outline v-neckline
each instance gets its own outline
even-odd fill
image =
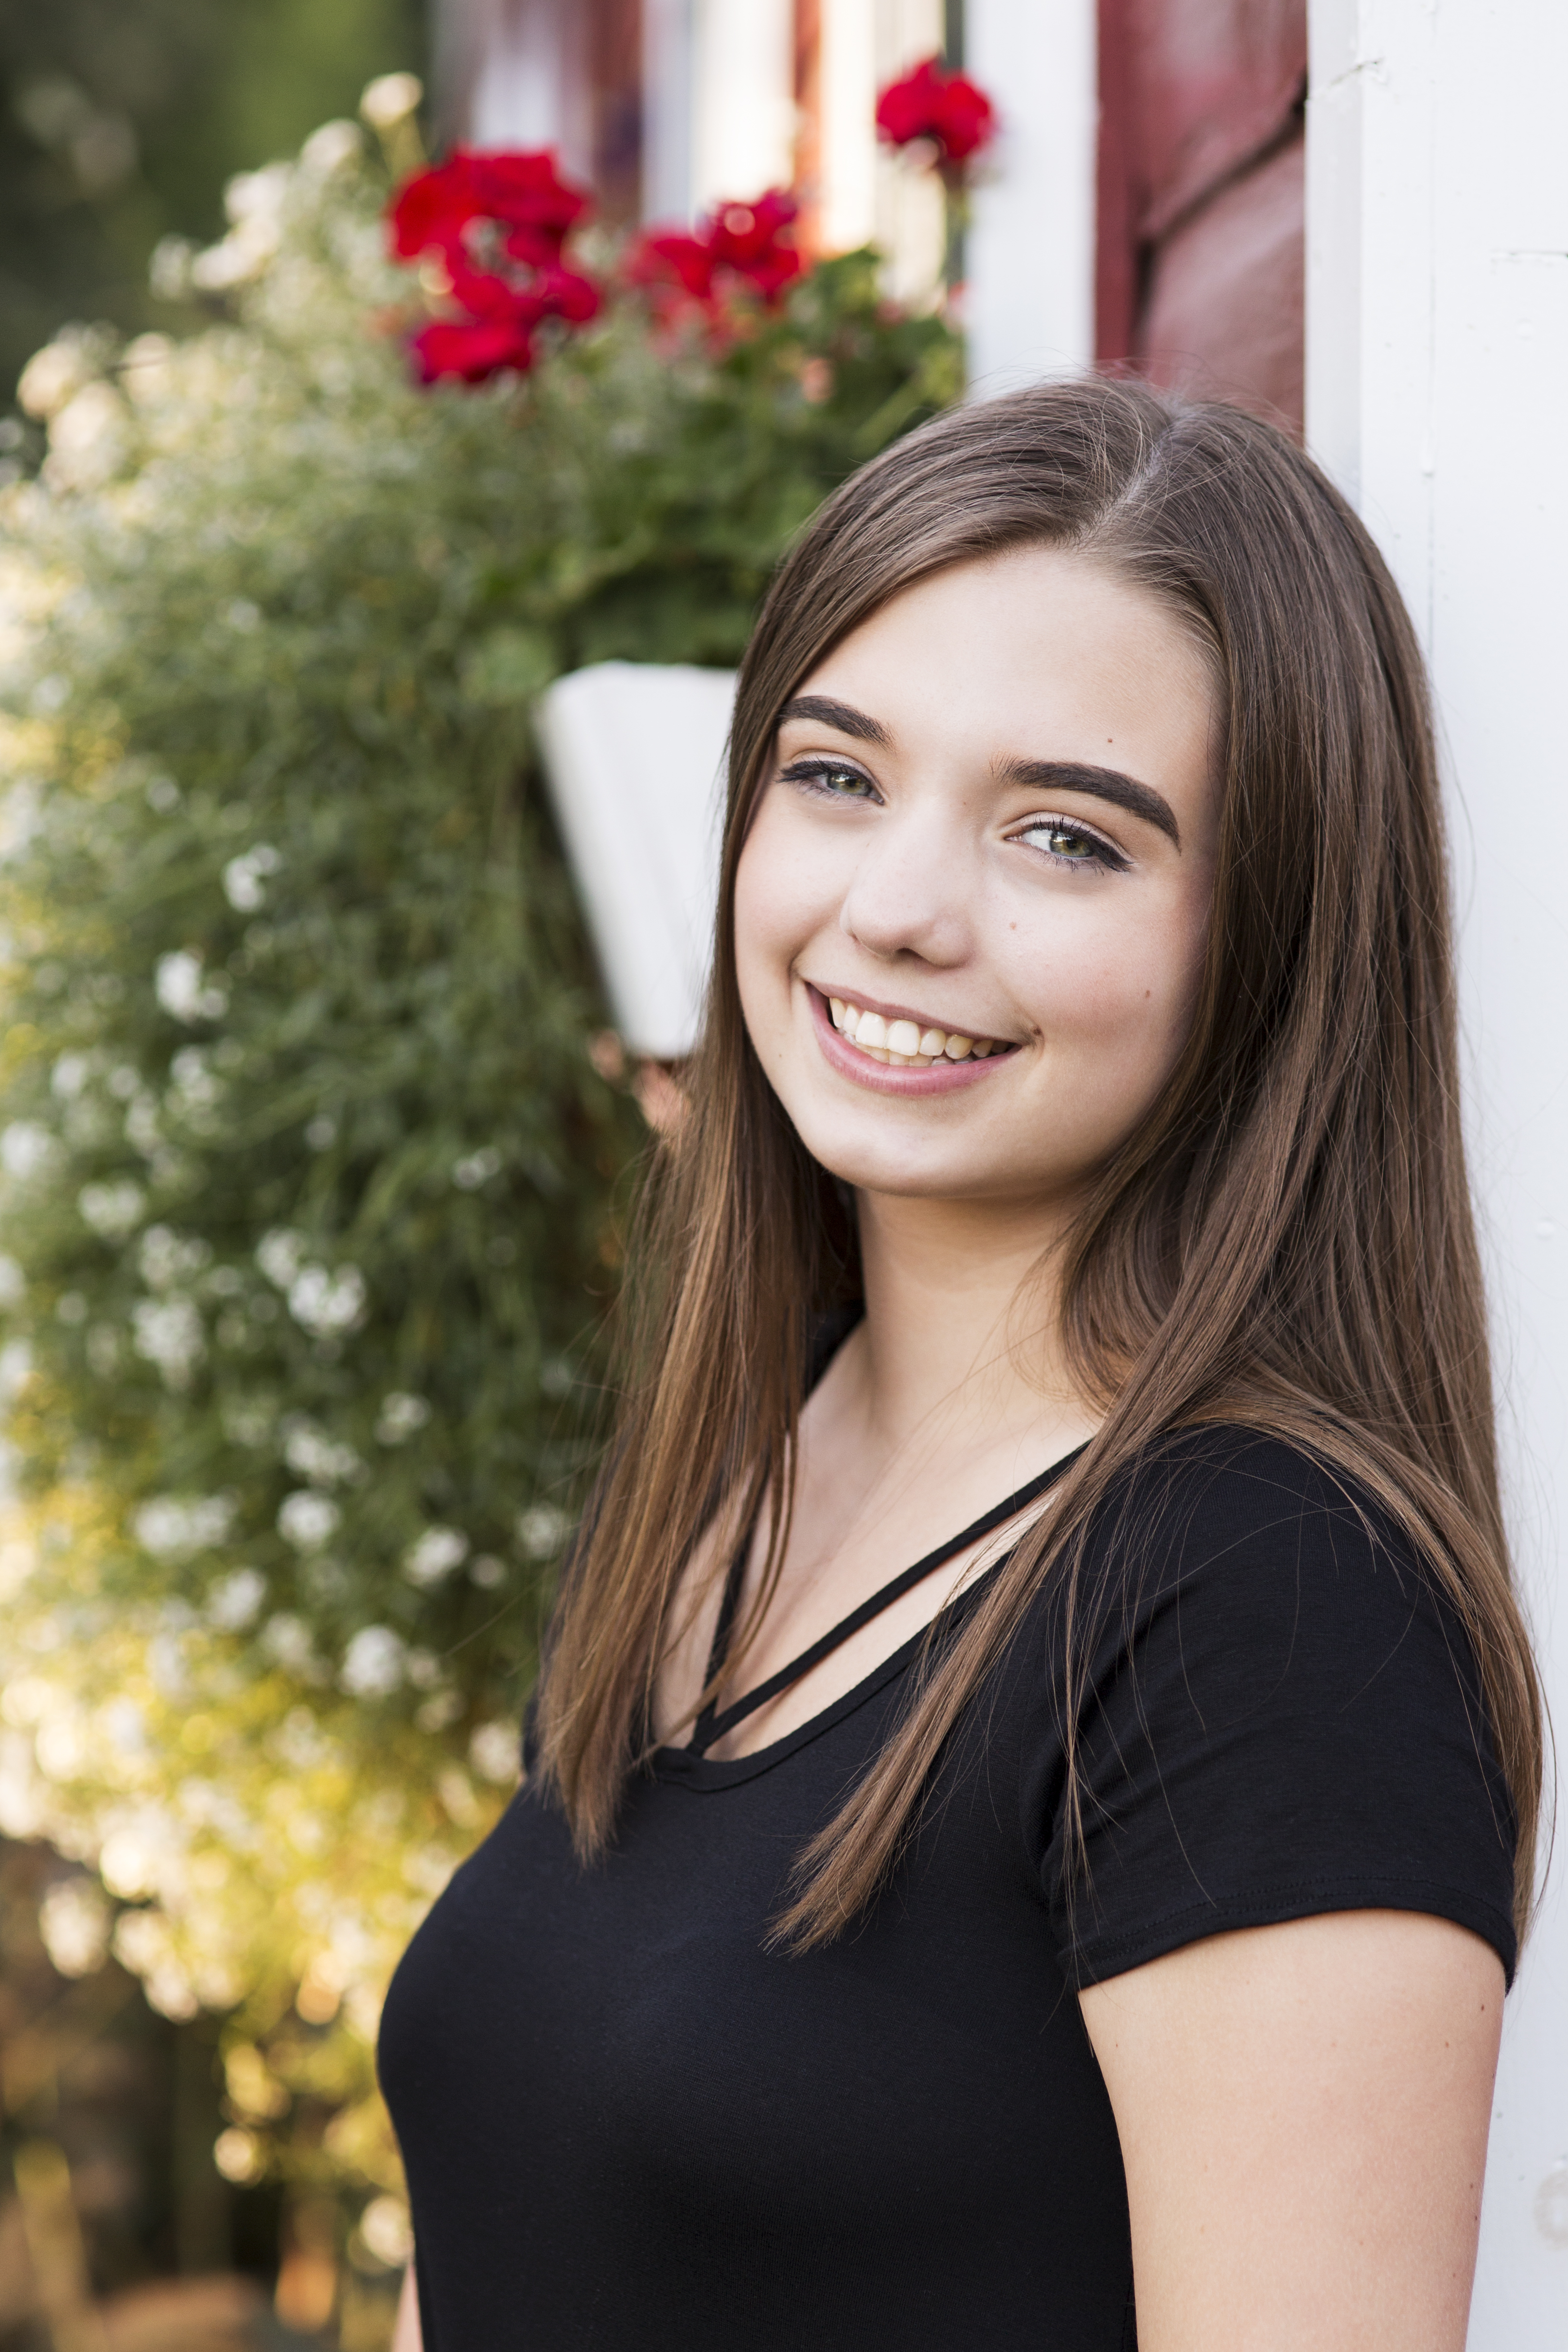
[[[891,1578],[788,1663],[721,1711],[710,1703],[697,1718],[690,1741],[679,1749],[660,1748],[660,1755],[680,1755],[705,1765],[710,1761],[706,1751],[735,1727],[795,1685],[847,1641],[951,1559],[1005,1525],[1048,1491],[1085,1451],[1087,1441],[1062,1456],[946,1541]],[[736,1612],[752,1532],[750,1528],[738,1548],[728,1573],[708,1670],[710,1682],[722,1666]],[[900,1660],[966,1592],[976,1589],[994,1570],[972,1583],[965,1583],[892,1657]],[[752,1754],[762,1757],[795,1736],[788,1733]],[[746,1764],[750,1755],[714,1761]],[[814,1716],[796,1730],[808,1731],[819,1719]],[[837,1701],[819,1712],[826,1717]]]

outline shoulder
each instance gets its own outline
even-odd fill
[[[1277,1558],[1284,1546],[1303,1557],[1373,1567],[1380,1560],[1412,1570],[1419,1565],[1406,1537],[1358,1478],[1334,1465],[1326,1454],[1259,1430],[1228,1423],[1175,1431],[1143,1451],[1120,1476],[1096,1519],[1096,1547],[1114,1549],[1140,1529],[1157,1543],[1163,1573],[1180,1576],[1263,1547]]]
[[[1147,1695],[1166,1685],[1172,1711],[1213,1719],[1268,1706],[1320,1715],[1375,1706],[1401,1722],[1424,1711],[1475,1727],[1481,1699],[1476,1662],[1438,1569],[1358,1478],[1303,1447],[1252,1429],[1227,1424],[1176,1433],[1145,1453],[1117,1483],[1089,1528],[1079,1580],[1084,1636],[1092,1643],[1100,1685],[1131,1667]]]
[[[1471,1662],[1435,1562],[1419,1553],[1404,1528],[1361,1481],[1323,1456],[1265,1433],[1229,1423],[1175,1433],[1143,1453],[1118,1479],[1089,1526],[1084,1550],[1081,1600],[1106,1633],[1165,1626],[1192,1637],[1212,1620],[1224,1630],[1226,1654],[1257,1667],[1282,1639],[1294,1654],[1314,1639],[1400,1640],[1417,1623],[1440,1637],[1467,1683]]]
[[[1303,1447],[1229,1424],[1177,1433],[1145,1453],[1117,1484],[1090,1526],[1077,1579],[1074,1629],[1056,1612],[1058,1668],[1098,1898],[1120,1887],[1119,1924],[1078,1948],[1079,1970],[1108,1974],[1199,1933],[1318,1910],[1382,1906],[1434,1910],[1487,1935],[1511,1968],[1512,1814],[1493,1748],[1475,1657],[1437,1570],[1361,1483]],[[1070,1872],[1072,1841],[1059,1803],[1052,1808],[1053,1867]]]

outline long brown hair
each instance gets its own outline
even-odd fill
[[[1081,551],[1152,593],[1194,633],[1212,662],[1224,737],[1220,850],[1205,970],[1190,1041],[1157,1106],[1104,1170],[1069,1241],[1061,1284],[1065,1335],[1082,1381],[1107,1416],[1049,1517],[993,1576],[952,1641],[931,1646],[900,1724],[872,1768],[805,1853],[782,1931],[796,1949],[826,1941],[874,1898],[910,1830],[945,1741],[1047,1577],[1056,1575],[1081,1629],[1091,1596],[1079,1593],[1087,1523],[1131,1458],[1172,1429],[1226,1419],[1293,1441],[1363,1489],[1404,1530],[1469,1633],[1518,1824],[1517,1920],[1529,1915],[1542,1771],[1542,1701],[1510,1573],[1498,1489],[1485,1311],[1461,1134],[1445,858],[1431,718],[1421,656],[1396,590],[1366,530],[1319,470],[1278,431],[1225,405],[1181,405],[1130,382],[1049,383],[940,416],[868,465],[826,502],[780,570],[744,657],[736,702],[712,982],[682,1130],[653,1164],[630,1256],[618,1429],[557,1612],[540,1699],[541,1764],[585,1858],[605,1847],[629,1777],[647,1758],[652,1685],[693,1543],[721,1508],[768,1510],[773,1541],[753,1624],[780,1566],[812,1332],[857,1286],[855,1231],[839,1187],[805,1149],[763,1076],[740,1011],[733,942],[735,871],[784,704],[835,644],[905,588],[940,569],[1033,543]],[[1069,1644],[1068,1727],[1086,1645]]]

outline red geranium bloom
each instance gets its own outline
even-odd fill
[[[600,290],[593,281],[558,264],[534,272],[526,283],[514,283],[493,272],[460,266],[451,273],[451,297],[475,318],[496,319],[527,316],[531,326],[552,315],[573,324],[582,324],[595,317],[600,306]]]
[[[409,338],[421,381],[427,384],[441,377],[456,377],[475,385],[503,370],[527,373],[535,359],[529,327],[521,318],[511,320],[435,320]]]
[[[803,269],[802,257],[784,236],[799,207],[788,192],[776,188],[751,202],[722,205],[692,233],[669,231],[645,235],[628,258],[626,272],[632,282],[648,286],[658,296],[662,287],[675,299],[662,304],[668,317],[679,310],[681,296],[702,310],[711,323],[717,324],[729,295],[746,288],[772,306]]]
[[[513,234],[552,244],[557,250],[568,231],[591,209],[591,197],[561,179],[552,150],[471,152],[461,152],[482,215],[504,224]],[[532,251],[518,257],[533,260]]]
[[[446,253],[460,250],[466,226],[481,213],[467,157],[460,151],[447,162],[416,173],[399,188],[389,213],[394,255],[410,262],[432,248]]]
[[[705,303],[712,295],[716,256],[708,243],[686,233],[669,232],[645,235],[627,258],[626,274],[633,283],[655,285],[672,277],[685,293]]]
[[[939,56],[932,56],[885,89],[879,97],[876,118],[881,137],[900,148],[921,140],[930,140],[936,147],[942,164],[962,165],[987,144],[995,131],[995,111],[988,97],[965,75],[947,70]]]
[[[783,233],[794,221],[799,209],[794,198],[782,189],[770,190],[751,204],[730,204],[718,208],[708,229],[716,265],[729,267],[771,303],[802,270],[802,258],[793,245],[782,242]]]
[[[479,152],[459,149],[444,163],[415,175],[399,193],[389,213],[394,250],[406,260],[434,250],[443,258],[451,299],[466,316],[435,321],[410,340],[424,381],[449,374],[475,383],[506,367],[523,373],[533,363],[533,331],[549,316],[577,326],[594,318],[600,305],[599,289],[563,261],[564,236],[589,208],[589,197],[562,180],[551,151]]]

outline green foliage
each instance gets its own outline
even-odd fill
[[[228,322],[186,342],[62,348],[44,478],[6,492],[10,844],[0,875],[8,1031],[0,1060],[0,1286],[16,1487],[0,1577],[8,1587],[0,1831],[46,1834],[100,1864],[122,1913],[116,1947],[166,2010],[232,2009],[231,2045],[277,2060],[235,2131],[287,2135],[291,2099],[338,2113],[295,2158],[386,2188],[391,2158],[369,2122],[366,2049],[385,1971],[424,1906],[513,1779],[517,1717],[553,1562],[579,1498],[599,1419],[600,1339],[639,1124],[588,1052],[605,1013],[531,760],[529,700],[555,674],[605,656],[731,664],[786,539],[852,466],[957,392],[955,341],[939,319],[889,313],[867,254],[824,265],[722,352],[660,343],[637,303],[623,299],[520,383],[416,391],[390,325],[411,284],[383,259],[380,171],[338,136],[315,142],[276,190],[275,247]]]
[[[372,75],[422,64],[425,10],[416,0],[52,0],[49,6],[0,0],[0,399],[7,401],[22,362],[67,320],[107,320],[123,331],[169,321],[174,313],[149,292],[147,259],[163,236],[215,236],[221,225],[223,188],[231,173],[292,152],[314,122],[353,110],[360,89]]]

